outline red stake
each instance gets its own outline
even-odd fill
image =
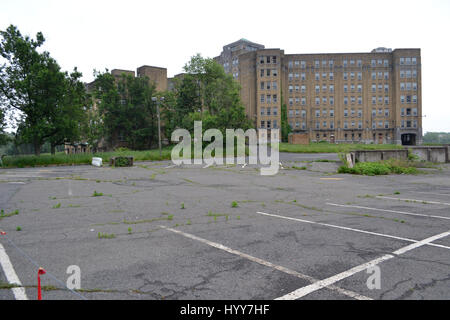
[[[42,275],[46,274],[46,272],[43,268],[39,268],[38,273],[38,300],[42,300],[41,287],[40,275]]]

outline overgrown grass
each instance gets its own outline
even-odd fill
[[[364,175],[373,176],[378,175],[401,174],[415,174],[419,173],[417,166],[414,162],[410,161],[394,160],[390,160],[375,162],[362,162],[356,163],[354,167],[350,168],[344,165],[338,168],[338,173],[344,173]]]
[[[162,150],[162,156],[159,155],[159,150],[135,151],[129,151],[121,150],[121,151],[97,153],[75,154],[67,155],[63,152],[56,153],[55,155],[46,154],[42,154],[39,156],[30,155],[16,156],[7,156],[3,158],[3,168],[12,168],[19,167],[17,168],[57,165],[70,165],[91,164],[93,157],[97,157],[102,158],[104,164],[108,164],[111,157],[130,156],[134,158],[134,161],[150,161],[167,160],[171,159],[171,153],[172,147],[167,147]]]
[[[386,144],[341,144],[319,143],[311,143],[308,145],[298,145],[286,143],[280,143],[279,148],[279,152],[304,153],[347,153],[351,151],[358,150],[379,150],[404,149],[404,147],[398,145]]]

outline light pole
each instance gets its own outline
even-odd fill
[[[161,97],[159,101],[158,101],[157,97],[152,97],[152,100],[155,104],[156,102],[157,110],[158,128],[158,138],[159,150],[160,158],[162,158],[162,152],[161,139],[161,135],[160,116],[160,103],[164,101],[164,97]]]

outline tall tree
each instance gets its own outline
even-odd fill
[[[240,128],[245,130],[253,126],[245,114],[244,107],[240,98],[240,86],[230,75],[225,73],[224,68],[212,59],[204,58],[197,53],[184,68],[187,73],[178,87],[178,97],[179,95],[177,110],[183,110],[182,114],[188,114],[183,119],[183,126],[187,129],[192,129],[194,120],[203,120],[203,129],[216,128],[224,132],[225,129]]]
[[[19,123],[17,132],[20,136],[22,141],[33,143],[35,155],[40,155],[41,148],[45,141],[50,140],[54,143],[61,141],[60,137],[73,138],[72,131],[65,126],[73,127],[78,118],[73,119],[73,113],[66,111],[76,107],[80,109],[80,105],[76,103],[79,98],[74,96],[74,92],[82,94],[81,90],[70,90],[71,82],[77,82],[76,86],[80,88],[78,79],[81,75],[75,71],[71,76],[61,71],[56,61],[46,52],[39,53],[37,49],[46,41],[41,32],[37,33],[35,41],[28,36],[23,36],[15,26],[11,25],[5,31],[1,31],[2,40],[0,46],[0,55],[6,62],[0,66],[0,92],[8,110],[15,110],[19,117]]]
[[[143,149],[151,147],[157,143],[156,105],[151,99],[156,94],[154,85],[150,84],[149,79],[145,77],[135,77],[124,74],[119,80],[107,72],[96,74],[96,87],[94,96],[99,102],[98,109],[103,121],[103,131],[110,147],[114,147],[119,142],[125,142],[130,148],[137,149]]]

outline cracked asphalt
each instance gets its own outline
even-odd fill
[[[450,164],[445,164],[418,175],[395,175],[371,177],[336,174],[338,165],[336,155],[285,155],[281,157],[284,169],[274,176],[260,176],[259,166],[213,166],[205,169],[200,166],[171,167],[171,162],[141,162],[130,168],[77,166],[13,169],[0,169],[0,208],[7,214],[17,210],[19,214],[0,218],[0,229],[7,232],[7,237],[34,261],[64,283],[70,275],[66,273],[68,266],[77,265],[81,270],[81,294],[88,299],[140,299],[163,300],[255,299],[272,300],[312,283],[308,279],[290,274],[289,270],[320,280],[330,277],[411,244],[407,239],[418,241],[448,231],[450,227]],[[367,287],[368,272],[360,272],[334,283],[339,287],[373,299],[450,299],[450,237],[446,237],[380,263],[381,288],[372,290]],[[36,299],[37,267],[0,235],[0,241],[9,257],[29,299]],[[44,275],[42,281],[46,289],[43,294],[45,300],[80,299],[50,277]],[[352,299],[340,292],[327,287],[306,295],[301,299]],[[0,267],[0,300],[15,298]],[[103,195],[94,197],[94,191]],[[99,237],[100,233],[112,238]]]

